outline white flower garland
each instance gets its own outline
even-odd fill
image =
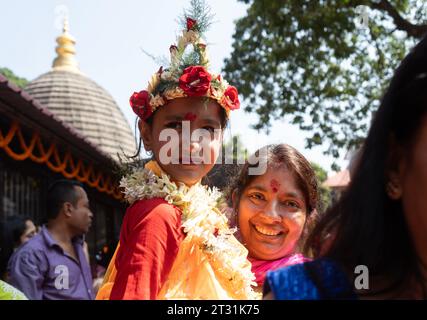
[[[169,176],[163,173],[160,178],[149,169],[134,169],[133,173],[121,179],[120,187],[124,188],[124,194],[127,201],[131,204],[140,199],[164,198],[167,202],[180,208],[182,212],[181,220],[183,229],[187,236],[191,236],[208,255],[212,257],[215,264],[228,279],[236,284],[236,290],[244,292],[246,296],[255,299],[260,297],[253,291],[252,286],[256,286],[255,277],[250,268],[246,255],[242,255],[242,246],[232,234],[237,230],[228,228],[227,218],[217,208],[218,199],[222,195],[216,188],[210,189],[199,183],[188,188],[184,183],[176,184],[170,180]]]

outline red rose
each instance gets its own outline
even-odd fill
[[[143,90],[138,93],[134,92],[130,98],[129,102],[134,112],[141,120],[145,120],[150,117],[152,113],[152,109],[149,102],[150,98],[150,94],[147,91]]]
[[[197,22],[197,21],[191,18],[187,18],[186,21],[187,27],[187,31],[189,31],[193,29]]]
[[[228,86],[224,93],[224,95],[222,99],[222,104],[223,102],[226,106],[228,108],[231,110],[235,110],[240,108],[240,102],[238,97],[238,93],[237,89],[233,86]]]
[[[217,237],[218,237],[219,233],[219,229],[217,228],[215,228],[214,231],[214,236]]]
[[[211,75],[207,72],[205,68],[201,66],[190,66],[185,69],[183,73],[179,79],[179,86],[189,97],[196,96],[204,96],[208,91],[210,87]]]

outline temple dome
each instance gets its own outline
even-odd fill
[[[131,129],[122,112],[110,94],[95,82],[80,72],[75,56],[74,39],[68,32],[68,24],[65,19],[63,34],[57,38],[58,47],[56,49],[58,55],[54,61],[52,70],[38,77],[26,86],[25,90],[58,117],[73,127],[103,151],[114,159],[118,159],[117,154],[131,155],[135,153],[135,139]]]

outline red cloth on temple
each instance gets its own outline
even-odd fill
[[[155,198],[136,201],[127,211],[122,225],[120,237],[120,246],[118,250],[115,264],[117,273],[110,297],[111,300],[129,300],[156,299],[158,294],[168,275],[175,260],[181,242],[185,236],[181,227],[181,211],[161,198]]]

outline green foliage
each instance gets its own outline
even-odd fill
[[[319,187],[319,198],[321,202],[321,209],[325,209],[328,208],[331,203],[332,200],[331,195],[331,191],[329,188],[322,185],[327,179],[327,171],[324,169],[319,165],[311,161],[311,165],[314,171],[315,171],[316,177],[318,181]]]
[[[360,145],[367,133],[373,112],[378,108],[381,96],[397,65],[417,39],[410,37],[415,26],[406,26],[407,30],[399,30],[388,10],[396,9],[402,17],[414,23],[427,23],[427,5],[425,1],[407,0],[372,1],[364,0],[324,0],[320,1],[298,0],[241,0],[249,5],[246,16],[237,21],[232,54],[225,62],[225,74],[246,100],[245,110],[258,114],[258,122],[253,128],[267,130],[272,120],[285,117],[289,122],[310,133],[305,147],[323,146],[323,152],[338,158],[341,153]],[[358,25],[360,17],[359,4],[368,6],[368,28]],[[388,3],[393,6],[386,10],[381,7]],[[427,25],[416,25],[423,30],[427,31]]]
[[[214,15],[211,12],[211,10],[204,0],[190,0],[190,8],[186,9],[183,14],[179,19],[180,24],[183,30],[186,30],[187,26],[186,21],[187,18],[191,18],[197,21],[195,26],[195,30],[203,36],[206,31],[208,30],[212,23]]]
[[[181,60],[180,63],[180,69],[183,70],[188,67],[190,66],[194,66],[201,65],[201,60],[200,49],[199,51],[196,45],[193,45],[192,48],[193,50],[183,55]]]
[[[153,96],[158,95],[156,94],[161,94],[165,91],[169,89],[173,89],[173,88],[177,87],[178,82],[171,80],[172,81],[167,81],[163,80],[159,82],[159,83],[153,92],[152,91]]]
[[[169,80],[165,80],[162,76],[160,82],[152,93],[154,95],[161,94],[166,90],[176,88],[180,77],[185,69],[190,66],[202,66],[207,67],[209,62],[205,53],[205,45],[201,39],[211,23],[213,17],[210,12],[210,8],[206,4],[204,0],[191,0],[190,5],[190,9],[184,10],[184,14],[180,19],[181,28],[185,32],[177,38],[177,44],[170,47],[171,58],[170,62],[166,57],[157,57],[149,53],[142,49],[142,51],[161,67],[164,71],[170,74]],[[191,30],[193,33],[187,32],[186,18],[191,18],[197,21]]]
[[[223,145],[224,158],[232,158],[233,162],[237,163],[237,160],[242,160],[246,159],[248,155],[245,147],[241,140],[241,138],[239,134],[235,135],[233,135],[231,139],[225,142]]]
[[[20,77],[14,74],[10,69],[6,68],[0,68],[0,74],[1,74],[7,78],[10,81],[16,85],[21,88],[23,88],[27,85],[29,81],[27,79],[23,78]]]

